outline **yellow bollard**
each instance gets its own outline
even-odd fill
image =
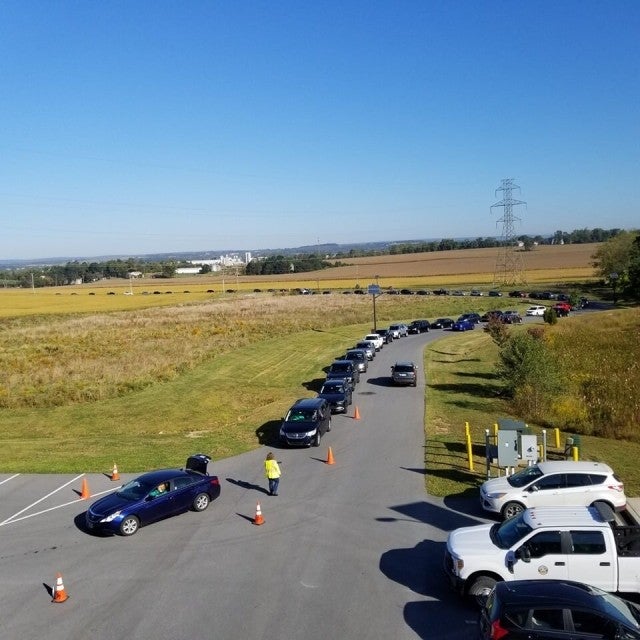
[[[471,437],[470,433],[467,433],[467,439],[466,437],[467,445],[468,460],[469,470],[474,472],[473,453]]]
[[[467,439],[470,435],[470,426],[468,421],[466,421],[465,424],[465,436]]]
[[[579,449],[577,446],[573,446],[571,449],[573,462],[574,461],[578,461],[579,459]]]
[[[497,443],[498,431],[499,430],[498,423],[494,423],[494,433],[495,443]]]
[[[555,448],[558,449],[560,448],[560,431],[558,427],[554,428],[555,436]]]

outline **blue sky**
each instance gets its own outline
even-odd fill
[[[316,3],[300,1],[58,1],[4,0],[0,4],[0,259],[287,247],[324,243],[499,235],[501,212],[489,208],[503,196],[495,193],[503,178],[514,178],[528,207],[518,207],[516,232],[532,234],[582,228],[640,227],[640,1],[518,2],[326,0]]]

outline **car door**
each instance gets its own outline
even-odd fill
[[[528,507],[541,506],[563,506],[565,503],[565,491],[566,481],[565,474],[559,473],[548,474],[541,477],[530,485],[527,490],[529,496],[528,503]]]
[[[566,488],[564,491],[565,496],[564,500],[564,504],[572,506],[590,505],[592,501],[591,496],[593,492],[593,486],[589,474],[585,473],[565,473],[566,481]]]
[[[197,485],[201,482],[201,478],[196,476],[182,476],[175,479],[174,502],[174,512],[184,511],[190,508],[198,491]]]
[[[616,558],[612,557],[612,553],[608,552],[606,542],[602,531],[594,530],[572,530],[564,534],[571,553],[568,559],[568,578],[580,582],[586,582],[607,591],[617,591],[617,573]]]
[[[540,531],[533,533],[516,547],[510,555],[513,579],[518,580],[538,579],[542,578],[563,579],[568,579],[568,555],[563,549],[561,531]]]
[[[143,506],[140,511],[140,519],[143,524],[150,523],[171,515],[173,512],[174,503],[170,484],[168,491],[160,495],[153,495],[153,492],[149,493],[144,500]]]

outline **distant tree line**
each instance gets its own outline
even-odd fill
[[[127,278],[131,273],[138,272],[148,276],[166,278],[174,278],[177,267],[192,266],[187,260],[146,260],[142,258],[111,259],[103,262],[72,261],[62,265],[5,269],[0,271],[0,286],[11,287],[38,287],[67,285],[79,282],[88,283],[107,278]],[[457,240],[449,238],[431,241],[420,241],[388,244],[385,248],[367,249],[353,248],[345,252],[337,252],[331,255],[331,262],[317,252],[301,253],[289,255],[273,255],[263,259],[254,259],[246,266],[245,273],[249,275],[267,275],[315,271],[342,264],[339,259],[367,256],[445,251],[460,249],[487,248],[504,246],[503,240],[495,237],[479,237],[474,239]],[[631,245],[625,234],[634,233],[616,229],[587,228],[567,232],[559,230],[549,237],[521,235],[516,238],[523,246],[523,250],[532,250],[536,245],[560,244],[607,243],[616,239],[623,248],[623,254],[632,261]],[[639,253],[634,266],[623,259],[623,268],[618,269],[616,260],[605,260],[602,267],[603,279],[607,279],[604,273],[618,273],[619,278],[613,282],[622,290],[631,292],[640,276],[640,246],[633,250]],[[203,265],[201,273],[210,273],[209,265]]]
[[[291,273],[299,273],[319,270],[334,266],[316,254],[307,254],[298,256],[288,256],[278,255],[270,256],[264,259],[252,259],[246,266],[245,273],[248,275],[267,275]]]

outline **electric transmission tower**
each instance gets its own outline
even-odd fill
[[[497,258],[494,275],[494,284],[514,285],[519,284],[524,284],[526,281],[521,251],[517,251],[514,233],[514,221],[521,221],[513,213],[513,207],[519,205],[526,205],[526,202],[513,199],[512,194],[514,189],[521,189],[512,179],[503,179],[500,186],[496,191],[496,196],[499,190],[503,192],[503,199],[491,206],[491,210],[496,207],[504,207],[503,216],[495,224],[502,223],[502,231],[501,238],[502,244]]]

